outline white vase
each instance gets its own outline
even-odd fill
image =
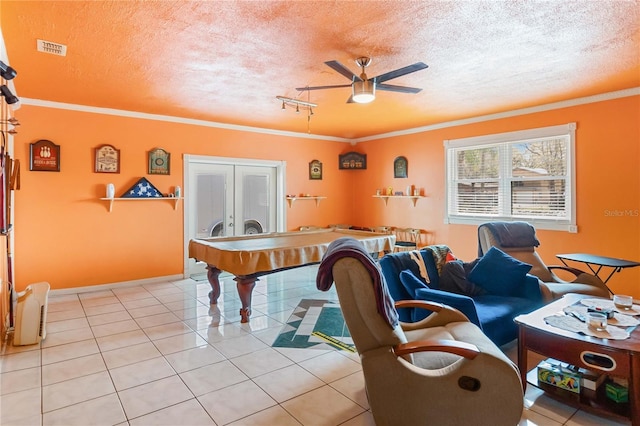
[[[114,198],[115,194],[115,188],[114,184],[110,183],[106,185],[106,198]]]

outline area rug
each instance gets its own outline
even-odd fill
[[[357,352],[343,317],[339,304],[333,301],[312,299],[302,299],[271,346],[276,347],[335,350],[342,350],[350,352]]]

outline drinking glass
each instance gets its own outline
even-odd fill
[[[588,327],[596,331],[602,331],[606,330],[607,324],[607,319],[606,315],[602,313],[592,312],[587,312],[587,323]]]
[[[623,311],[632,309],[633,304],[633,300],[631,296],[625,295],[614,295],[613,300],[614,304],[616,308]]]

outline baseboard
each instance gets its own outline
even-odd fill
[[[149,284],[155,284],[164,282],[182,280],[186,278],[181,274],[177,274],[175,275],[157,277],[145,279],[128,281],[113,283],[70,288],[60,289],[54,289],[50,290],[50,296],[83,293],[108,290],[116,288],[120,288],[144,285]]]

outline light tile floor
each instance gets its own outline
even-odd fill
[[[270,425],[374,425],[365,394],[358,355],[345,352],[310,349],[271,348],[271,344],[301,298],[338,300],[334,290],[324,293],[314,288],[317,265],[269,275],[261,279],[254,290],[252,318],[249,324],[239,323],[239,303],[234,280],[222,276],[223,290],[218,305],[208,306],[209,284],[205,281],[184,280],[132,287],[116,287],[111,290],[61,295],[50,292],[46,339],[39,345],[15,347],[6,341],[0,352],[0,421],[1,425]],[[529,385],[525,397],[522,425],[622,425],[631,423],[592,415],[557,402]],[[512,343],[503,349],[514,360],[516,349]]]

